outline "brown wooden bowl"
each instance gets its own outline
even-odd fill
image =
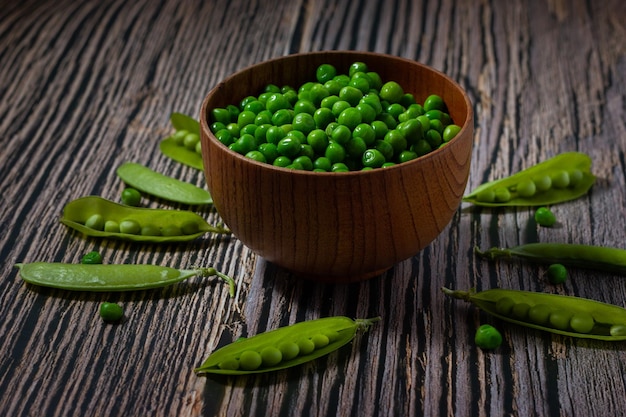
[[[440,72],[411,60],[382,54],[347,51],[330,51],[290,55],[253,65],[230,76],[209,92],[202,105],[200,117],[202,153],[206,180],[217,211],[236,237],[258,255],[301,276],[327,282],[342,283],[367,279],[382,273],[396,264],[415,255],[434,240],[448,224],[459,207],[469,174],[474,125],[472,106],[466,93],[452,80]],[[216,139],[209,129],[211,109],[237,103],[246,96],[259,94],[267,84],[299,86],[305,82],[315,80],[315,69],[323,63],[331,63],[341,72],[347,73],[350,64],[358,61],[365,62],[371,71],[379,72],[383,82],[395,80],[421,103],[429,94],[438,94],[443,98],[455,123],[462,127],[457,136],[445,146],[417,159],[388,168],[344,173],[322,173],[290,170],[251,160],[230,150]]]

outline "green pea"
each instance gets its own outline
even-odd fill
[[[188,220],[190,221],[185,221],[181,226],[181,232],[185,235],[192,235],[198,233],[200,230],[200,226],[197,221],[192,220]]]
[[[329,337],[324,334],[319,333],[321,334],[315,334],[311,339],[315,347],[315,349],[319,349],[324,347],[328,345],[330,342]]]
[[[494,193],[494,197],[495,201],[500,202],[506,202],[510,200],[511,198],[511,194],[508,188],[502,187],[500,187],[495,189]]]
[[[328,172],[330,171],[332,166],[332,162],[327,157],[323,156],[324,157],[317,157],[313,163],[314,170],[320,170],[318,171]]]
[[[445,104],[442,98],[438,95],[432,94],[434,95],[429,95],[424,102],[423,107],[426,112],[435,109],[442,111],[447,111],[447,109]]]
[[[104,228],[104,232],[111,234],[109,233],[111,233],[115,234],[120,233],[120,227],[118,222],[113,220],[107,220],[105,223]]]
[[[332,164],[341,162],[345,159],[346,153],[345,149],[342,145],[338,143],[333,141],[334,142],[330,142],[325,151],[324,156],[330,160]]]
[[[81,259],[81,263],[84,264],[102,264],[102,258],[101,254],[97,251],[91,251],[84,255]]]
[[[552,185],[556,188],[565,188],[569,186],[570,182],[570,180],[568,172],[564,170],[561,170],[556,173],[551,177],[552,183]]]
[[[384,156],[379,150],[375,149],[367,149],[363,154],[362,158],[362,162],[365,167],[380,168],[386,161]]]
[[[548,278],[549,282],[553,284],[562,284],[567,280],[568,274],[566,267],[563,265],[558,263],[556,264],[551,264],[548,268],[546,273]]]
[[[192,240],[207,232],[220,233],[231,233],[227,228],[209,225],[204,218],[193,212],[185,210],[180,210],[141,208],[123,205],[95,196],[89,196],[77,199],[67,204],[64,208],[60,221],[67,226],[89,236],[115,238],[133,241],[167,242]],[[147,236],[141,235],[141,225],[151,224],[163,229],[172,224],[180,229],[182,225],[194,222],[198,228],[197,232],[193,234],[181,234],[166,236],[163,232],[161,236]],[[107,219],[104,230],[97,230],[86,226],[84,222],[84,213],[95,212],[99,212]]]
[[[569,178],[569,186],[571,187],[575,187],[579,185],[584,178],[584,176],[583,172],[579,169],[573,169],[568,172]]]
[[[536,187],[535,183],[531,180],[527,179],[523,179],[517,186],[517,192],[520,197],[526,198],[534,196],[536,192]]]
[[[340,125],[344,125],[352,131],[358,125],[362,122],[362,118],[361,114],[358,109],[353,107],[349,107],[342,111],[338,117],[337,121]]]
[[[167,200],[184,204],[197,205],[201,205],[212,204],[213,200],[209,192],[204,189],[191,184],[159,173],[149,168],[136,163],[124,163],[115,171],[119,178],[131,187],[150,195]]]
[[[626,324],[615,324],[617,325],[612,325],[610,328],[610,335],[616,337],[625,337],[626,335]]]
[[[394,129],[389,131],[385,136],[384,141],[390,144],[393,149],[394,154],[398,154],[407,148],[407,141],[403,134],[398,130]]]
[[[244,351],[241,355],[239,359],[239,364],[242,370],[251,371],[258,369],[262,363],[262,357],[258,352],[249,350],[248,351]]]
[[[182,229],[180,226],[173,224],[169,224],[164,226],[161,228],[161,234],[164,236],[179,236],[183,235]]]
[[[131,188],[126,188],[122,191],[121,198],[121,203],[131,206],[140,206],[141,200],[141,195],[137,189]]]
[[[556,218],[552,211],[546,207],[541,207],[536,210],[534,217],[537,224],[544,227],[549,227],[553,226],[556,222]]]
[[[431,152],[433,149],[429,143],[425,140],[418,140],[416,144],[412,146],[412,150],[418,154],[418,156],[422,156],[427,154]]]
[[[183,146],[187,148],[188,149],[195,151],[196,146],[197,144],[200,140],[199,135],[194,133],[189,133],[184,137],[183,142]]]
[[[504,316],[509,316],[512,312],[512,310],[516,303],[515,302],[511,297],[503,297],[498,300],[497,301],[495,306],[496,310],[497,313]]]
[[[316,74],[316,78],[318,82],[323,83],[333,79],[337,74],[337,70],[333,65],[329,64],[322,64],[317,67]]]
[[[551,311],[550,306],[543,304],[538,304],[531,307],[528,312],[528,317],[532,322],[540,325],[544,325],[548,322]]]
[[[135,235],[140,234],[142,229],[140,224],[136,221],[131,219],[125,219],[127,220],[122,220],[120,223],[120,233],[126,234],[130,234]]]
[[[100,231],[104,229],[104,218],[102,215],[98,214],[92,214],[85,222],[85,226],[88,228]]]
[[[159,236],[162,234],[160,228],[154,225],[150,224],[149,225],[145,225],[141,227],[140,235],[151,236]]]
[[[283,360],[283,356],[281,351],[278,347],[269,346],[261,350],[260,355],[262,359],[262,364],[266,367],[270,367],[274,366],[278,364]]]
[[[539,192],[545,192],[551,189],[552,185],[552,181],[549,175],[543,175],[533,179],[534,184],[535,182],[536,190]]]
[[[266,163],[267,162],[264,154],[258,150],[254,150],[249,152],[244,156],[247,158],[254,160],[258,162]]]
[[[512,307],[511,312],[512,317],[516,318],[517,320],[524,321],[528,318],[528,316],[531,306],[528,304],[524,302],[519,302],[521,303],[517,303]]]
[[[393,81],[388,81],[382,85],[380,91],[380,95],[381,99],[385,100],[391,103],[397,103],[403,98],[404,92],[401,86],[397,82]]]
[[[580,333],[589,333],[594,328],[595,322],[593,318],[590,314],[581,312],[582,313],[577,313],[573,315],[570,321],[570,326],[575,332]]]
[[[371,146],[375,143],[376,137],[376,133],[371,125],[364,123],[360,123],[362,124],[357,125],[352,132],[352,137],[359,137],[364,141],[367,146]]]
[[[559,330],[568,330],[572,316],[572,314],[565,310],[557,310],[550,313],[549,318],[549,322],[551,326]]]
[[[278,347],[281,353],[284,360],[287,361],[291,360],[297,357],[300,353],[300,349],[298,345],[294,342],[282,342]]]
[[[100,305],[99,312],[102,319],[106,322],[110,323],[119,322],[123,317],[123,311],[122,307],[115,303],[105,302]]]
[[[453,124],[452,124],[445,127],[442,136],[443,137],[443,141],[447,143],[457,136],[461,129],[461,127],[457,125]]]
[[[502,336],[500,332],[494,327],[490,325],[485,324],[480,326],[477,330],[475,336],[475,341],[476,345],[483,349],[495,349],[502,344]]]

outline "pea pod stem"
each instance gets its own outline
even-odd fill
[[[518,258],[540,263],[549,264],[560,263],[564,265],[590,269],[595,269],[615,273],[626,274],[626,250],[618,248],[579,244],[557,243],[530,243],[508,248],[501,248],[495,247],[482,251],[476,246],[475,253],[480,257],[491,260]]]
[[[209,277],[216,276],[228,284],[230,297],[235,297],[236,284],[234,279],[222,273],[211,267],[200,267],[192,269],[178,269],[149,264],[80,264],[45,262],[33,262],[31,263],[17,263],[21,278],[26,282],[36,285],[73,291],[112,292],[142,290],[163,287],[185,280],[194,276],[203,277]]]

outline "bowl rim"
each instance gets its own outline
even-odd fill
[[[466,91],[453,79],[438,69],[408,58],[389,54],[366,51],[350,50],[322,50],[289,54],[258,62],[244,67],[232,73],[220,81],[207,93],[202,102],[199,118],[201,133],[206,134],[209,141],[214,141],[216,145],[221,147],[233,157],[259,167],[281,174],[295,175],[308,177],[329,176],[345,177],[354,176],[364,176],[375,175],[382,170],[391,172],[392,171],[406,169],[410,166],[432,158],[436,158],[441,153],[446,152],[446,148],[454,144],[466,130],[474,128],[474,110],[470,99]],[[374,56],[378,58],[384,58],[403,61],[412,65],[418,65],[444,79],[461,93],[467,109],[465,122],[455,137],[445,145],[415,159],[383,168],[376,168],[369,170],[360,170],[344,172],[320,172],[285,168],[254,160],[231,150],[217,139],[211,130],[208,123],[208,102],[211,96],[231,80],[246,71],[250,71],[263,65],[267,65],[300,56],[321,55],[347,55],[359,56]]]

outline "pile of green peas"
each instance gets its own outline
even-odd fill
[[[131,219],[125,219],[119,222],[115,220],[106,220],[102,214],[96,213],[88,217],[84,225],[91,229],[99,231],[104,231],[108,233],[117,233],[147,236],[172,236],[191,235],[199,232],[200,228],[199,223],[192,221],[186,221],[180,226],[173,224],[169,224],[161,226],[148,223],[142,225],[137,220]]]
[[[258,97],[248,96],[239,103],[211,110],[211,130],[217,139],[232,150],[254,160],[285,168],[321,172],[343,172],[386,167],[418,158],[446,144],[456,136],[461,128],[453,123],[442,97],[432,94],[421,105],[395,81],[383,82],[379,74],[369,70],[367,64],[355,61],[349,66],[348,73],[339,73],[333,65],[323,64],[316,69],[315,81],[306,82],[297,88],[268,84]]]

